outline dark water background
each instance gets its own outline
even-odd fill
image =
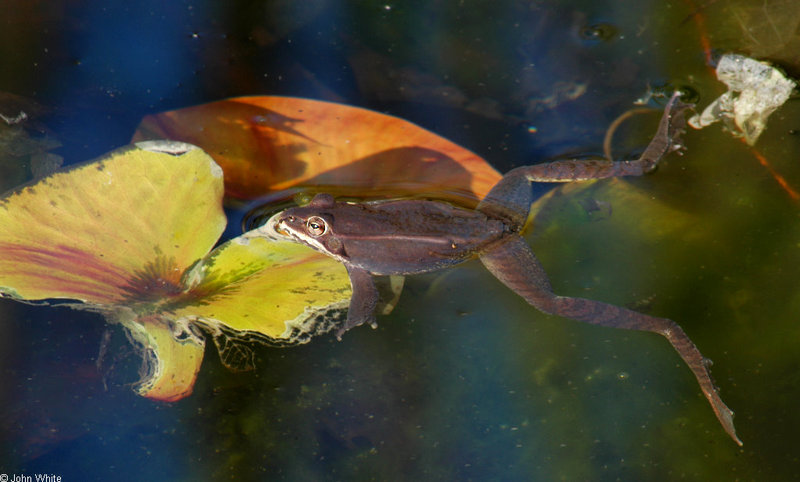
[[[338,342],[329,336],[292,350],[257,347],[257,371],[236,375],[225,370],[210,347],[192,397],[170,405],[139,398],[129,389],[139,362],[119,330],[111,326],[112,356],[99,371],[95,363],[106,326],[100,317],[61,308],[38,308],[0,300],[0,474],[60,474],[64,480],[315,480],[800,480],[800,325],[798,203],[744,145],[716,126],[686,135],[687,155],[673,158],[652,175],[622,185],[640,201],[619,205],[616,187],[590,200],[613,208],[597,219],[585,203],[552,215],[530,239],[559,292],[613,302],[677,320],[714,364],[713,372],[745,443],[740,449],[723,433],[689,372],[665,341],[656,336],[591,327],[539,314],[495,281],[479,264],[410,279],[398,308],[375,329],[357,329]],[[20,104],[36,119],[30,135],[41,142],[44,132],[62,144],[52,151],[74,164],[126,144],[143,115],[238,95],[290,95],[345,102],[405,117],[479,153],[499,169],[580,153],[599,154],[607,125],[650,91],[689,88],[703,107],[724,90],[706,64],[704,40],[717,52],[734,51],[775,61],[790,73],[800,74],[798,29],[800,9],[794,2],[668,2],[370,1],[159,2],[4,0],[0,32],[0,91],[35,101],[39,108],[15,98],[0,104],[7,116]],[[776,114],[756,148],[793,189],[800,189],[800,110],[793,99]],[[631,153],[645,145],[652,128],[626,126],[615,138],[615,153]],[[30,176],[25,156],[3,159],[1,184],[7,189]]]

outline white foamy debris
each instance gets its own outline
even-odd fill
[[[195,145],[184,142],[171,140],[150,140],[146,141],[141,141],[134,144],[138,147],[143,150],[154,152],[160,152],[178,156],[199,148]]]
[[[688,123],[697,130],[721,120],[736,137],[743,137],[749,145],[753,145],[766,127],[767,118],[789,98],[796,85],[795,81],[786,77],[780,70],[766,63],[737,54],[727,54],[721,57],[716,70],[718,80],[726,84],[729,90],[716,99],[701,113],[690,118]]]

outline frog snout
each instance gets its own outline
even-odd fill
[[[284,226],[287,221],[291,222],[292,216],[287,217],[282,215],[282,213],[277,213],[268,219],[268,221],[260,228],[257,230],[262,234],[271,239],[285,241],[287,237],[291,237],[290,231]]]

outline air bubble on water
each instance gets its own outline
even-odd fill
[[[597,23],[599,24],[587,25],[580,29],[579,36],[584,40],[595,43],[606,42],[610,41],[617,37],[618,31],[617,27],[611,24],[605,23]]]

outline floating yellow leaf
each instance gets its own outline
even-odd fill
[[[222,170],[200,150],[176,142],[179,155],[133,146],[120,149],[101,159],[53,174],[36,183],[6,195],[0,201],[0,291],[26,299],[67,298],[94,303],[109,304],[149,295],[155,299],[178,288],[182,272],[212,248],[224,229],[226,221],[221,205],[222,191]]]
[[[282,345],[306,342],[312,335],[328,331],[346,308],[351,290],[345,269],[333,260],[295,244],[239,237],[210,252],[227,223],[222,209],[223,181],[221,168],[199,148],[181,142],[155,141],[119,149],[100,159],[49,176],[36,183],[5,195],[0,202],[0,295],[26,300],[63,299],[83,301],[87,305],[69,304],[102,312],[110,321],[122,324],[143,353],[145,365],[144,376],[136,388],[142,395],[163,400],[176,400],[190,393],[203,356],[204,339],[200,327],[212,332],[226,366],[244,368],[252,364],[249,348],[236,341],[256,339]]]
[[[339,321],[343,321],[351,294],[349,279],[343,267],[325,256],[291,242],[276,242],[260,238],[250,238],[245,234],[222,245],[198,262],[183,278],[187,289],[182,297],[171,300],[165,309],[184,320],[198,322],[214,335],[223,363],[231,369],[247,369],[252,367],[252,354],[246,342],[259,341],[281,346],[305,343],[313,336],[331,331]]]

